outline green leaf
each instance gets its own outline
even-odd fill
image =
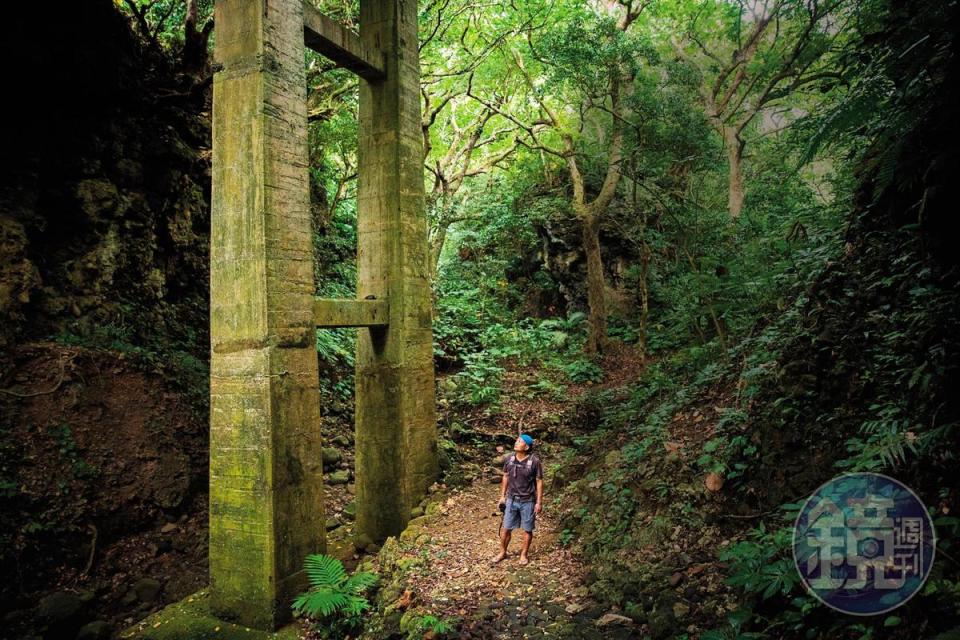
[[[724,441],[720,438],[716,438],[707,442],[704,446],[704,451],[709,453],[717,450]]]
[[[343,608],[349,604],[348,595],[341,593],[324,590],[322,591],[310,591],[297,597],[294,603],[293,607],[295,611],[305,613],[310,616],[326,616],[330,615],[336,611]]]
[[[317,588],[331,588],[336,586],[346,579],[346,573],[341,562],[335,558],[321,554],[310,554],[305,561],[305,569],[312,587]]]
[[[728,620],[735,629],[738,629],[751,619],[753,616],[753,612],[747,608],[740,608],[728,614]]]
[[[360,572],[350,577],[344,585],[344,590],[354,594],[361,593],[376,583],[378,578],[374,573]]]

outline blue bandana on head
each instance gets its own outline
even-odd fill
[[[534,441],[532,437],[526,434],[523,434],[519,437],[527,444],[528,448],[533,446]]]

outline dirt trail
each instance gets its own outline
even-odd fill
[[[426,571],[415,579],[416,599],[438,617],[459,618],[458,638],[633,638],[641,632],[631,621],[594,603],[585,582],[588,569],[572,549],[561,542],[563,530],[551,485],[552,470],[562,458],[563,446],[553,437],[564,423],[574,418],[571,413],[575,398],[586,390],[585,385],[570,385],[562,398],[533,397],[528,391],[540,373],[533,368],[506,371],[502,407],[493,415],[473,415],[477,431],[484,432],[489,442],[504,444],[518,429],[527,430],[540,440],[537,448],[546,470],[543,512],[536,519],[536,529],[529,556],[530,565],[519,566],[520,532],[515,530],[505,561],[495,565],[490,561],[499,550],[498,529],[502,516],[497,508],[499,489],[497,470],[481,462],[486,469],[471,484],[450,494],[437,516],[430,518],[415,540],[413,552],[430,558]],[[635,379],[643,364],[633,351],[625,347],[608,359],[606,387],[624,383],[625,378]],[[492,461],[510,453],[500,446],[495,450],[471,452],[480,459]]]
[[[419,584],[425,599],[433,604],[435,608],[451,615],[465,615],[485,601],[500,602],[516,600],[516,608],[526,611],[552,604],[560,606],[552,618],[563,612],[563,607],[575,601],[572,594],[582,582],[583,567],[576,557],[559,543],[558,525],[547,509],[537,519],[537,528],[530,552],[531,563],[524,568],[519,565],[520,534],[516,531],[510,546],[510,555],[501,563],[494,565],[489,561],[499,550],[497,534],[501,516],[497,509],[498,485],[477,483],[448,499],[444,508],[447,512],[423,530],[431,537],[431,573]]]
[[[489,562],[499,548],[497,534],[501,516],[497,508],[498,486],[489,482],[477,482],[449,497],[438,516],[424,526],[415,544],[416,551],[428,553],[430,561],[426,574],[415,580],[419,598],[437,617],[458,617],[462,622],[459,633],[460,638],[608,637],[612,628],[602,633],[595,620],[601,612],[590,600],[583,579],[586,570],[574,553],[560,543],[560,527],[548,505],[537,519],[535,536],[530,551],[530,565],[519,566],[519,532],[515,532],[507,559],[496,565]],[[623,628],[615,636],[630,637]]]

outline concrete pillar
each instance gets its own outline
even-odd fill
[[[356,444],[357,534],[378,541],[401,532],[409,518],[410,510],[438,475],[427,227],[424,204],[417,25],[417,4],[415,0],[360,0],[360,36],[365,45],[378,48],[385,53],[386,80],[360,82],[358,209],[358,298],[373,296],[389,300],[389,326],[384,329],[359,329],[356,364]]]
[[[261,629],[273,629],[289,617],[291,598],[307,584],[300,570],[306,554],[325,551],[318,376],[312,301],[314,292],[306,125],[304,43],[301,0],[215,0],[216,60],[222,66],[214,78],[211,263],[210,570],[213,613],[221,618]]]

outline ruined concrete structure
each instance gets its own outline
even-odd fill
[[[429,270],[423,194],[416,1],[408,0],[363,0],[359,37],[327,18],[303,0],[215,0],[216,60],[220,67],[214,78],[211,272],[210,565],[213,612],[222,618],[269,630],[288,618],[291,598],[307,584],[300,571],[305,555],[325,551],[316,327],[359,326],[356,365],[356,457],[357,535],[375,542],[402,531],[412,508],[436,476],[436,439]],[[358,231],[358,301],[315,300],[309,199],[305,69],[305,44],[360,76]]]

